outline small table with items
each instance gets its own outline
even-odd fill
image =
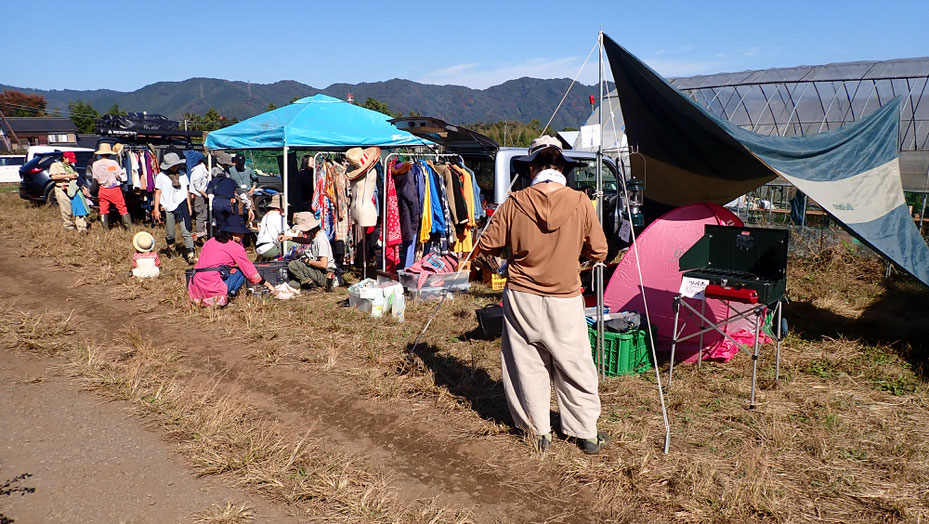
[[[774,321],[772,331],[776,342],[775,380],[779,378],[780,345],[785,331],[781,328],[786,291],[786,263],[787,263],[788,232],[784,229],[707,225],[704,236],[679,259],[680,268],[691,286],[682,286],[682,293],[673,298],[673,309],[675,313],[668,384],[670,387],[677,344],[699,336],[698,367],[703,359],[703,335],[715,330],[741,350],[753,356],[752,387],[749,408],[754,408],[760,342],[758,342],[766,310],[773,309]],[[731,322],[754,317],[754,347],[751,348],[737,341],[722,328]],[[678,332],[681,306],[701,320],[698,330],[683,337],[683,326]],[[706,300],[723,300],[727,306],[728,316],[715,322],[706,317]],[[695,298],[700,300],[700,311],[682,298]],[[699,292],[685,294],[683,288],[688,287],[693,290],[702,288]],[[743,308],[732,304],[742,304]]]

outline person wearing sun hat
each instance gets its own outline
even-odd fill
[[[155,245],[155,239],[148,231],[140,231],[133,236],[132,243],[135,250],[132,261],[132,275],[137,278],[153,278],[159,276],[160,272],[160,260],[158,254],[154,251]]]
[[[84,218],[73,213],[72,200],[68,195],[70,186],[78,181],[78,174],[74,167],[76,156],[73,151],[64,151],[61,160],[54,162],[49,168],[49,178],[55,182],[54,189],[54,194],[65,229],[70,230],[76,229],[81,232],[87,232],[87,224]]]
[[[203,306],[225,306],[244,284],[246,280],[254,284],[260,284],[269,290],[272,295],[279,293],[273,285],[263,279],[254,264],[250,261],[242,244],[242,239],[250,232],[242,216],[231,216],[215,235],[204,244],[188,285],[189,298],[193,303]]]
[[[168,152],[164,156],[160,165],[161,170],[155,178],[154,207],[154,219],[160,223],[162,217],[160,208],[163,207],[165,211],[166,256],[170,256],[170,251],[174,246],[177,229],[180,229],[186,250],[184,254],[189,264],[194,264],[195,252],[194,243],[192,235],[192,209],[190,198],[188,177],[180,172],[180,168],[187,162],[176,153]]]
[[[266,260],[272,260],[278,258],[281,254],[279,237],[288,229],[286,221],[282,214],[282,198],[280,193],[272,195],[267,211],[260,222],[259,229],[257,236],[255,249],[259,259]]]
[[[291,261],[288,265],[288,270],[292,278],[288,283],[289,287],[296,292],[302,287],[322,287],[329,291],[335,283],[335,272],[337,268],[331,247],[327,237],[321,230],[321,222],[309,212],[294,213],[294,224],[288,233],[281,236],[280,241],[290,241],[307,246],[299,258]]]
[[[92,168],[93,177],[99,185],[98,194],[99,212],[104,231],[109,228],[108,216],[110,205],[114,206],[120,215],[122,224],[126,229],[130,228],[131,223],[121,186],[121,179],[124,175],[124,169],[111,157],[116,153],[108,142],[101,142],[94,154],[101,157],[93,163]]]
[[[478,250],[493,256],[508,254],[508,280],[503,296],[504,322],[501,343],[501,368],[505,397],[515,425],[534,437],[543,451],[552,443],[550,416],[551,386],[554,382],[562,431],[587,454],[596,454],[610,439],[596,430],[601,409],[596,368],[591,356],[580,278],[580,256],[601,263],[607,255],[606,238],[589,199],[583,193],[567,187],[565,175],[577,164],[563,154],[560,142],[555,137],[543,136],[533,140],[527,155],[512,159],[517,172],[530,178],[532,184],[525,189],[513,192],[495,212],[478,243]]]

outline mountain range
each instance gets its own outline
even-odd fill
[[[145,111],[179,119],[186,113],[204,114],[211,107],[228,118],[245,119],[265,111],[270,102],[279,107],[294,99],[321,93],[344,100],[350,92],[359,104],[372,97],[388,105],[391,111],[407,115],[414,111],[425,116],[434,116],[455,124],[466,124],[507,120],[527,123],[535,119],[545,124],[571,83],[570,79],[539,79],[524,77],[483,89],[452,85],[429,85],[401,79],[357,84],[337,83],[323,89],[288,80],[267,84],[259,84],[208,78],[196,78],[175,82],[157,82],[131,92],[104,89],[90,90],[43,90],[0,85],[0,90],[10,89],[43,96],[48,102],[47,109],[67,111],[68,103],[74,100],[87,101],[103,114],[116,103],[122,111]],[[551,124],[555,130],[582,125],[591,112],[589,97],[598,93],[597,86],[575,85]]]

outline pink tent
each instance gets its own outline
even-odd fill
[[[679,294],[683,272],[679,270],[678,259],[703,236],[705,224],[737,226],[745,225],[736,215],[716,204],[702,203],[677,208],[667,213],[648,226],[637,239],[642,275],[645,284],[651,322],[656,328],[657,351],[669,351],[674,322],[673,297]],[[621,260],[605,290],[604,303],[613,312],[634,310],[642,314],[643,322],[645,312],[634,253],[631,247]],[[738,351],[716,331],[704,334],[704,358],[728,360]],[[699,341],[698,337],[677,345],[676,360],[696,361]],[[699,326],[699,319],[682,308],[679,321],[684,335],[696,332]],[[706,318],[721,319],[727,317],[727,308],[724,302],[713,300],[706,303]],[[701,301],[686,298],[699,310]],[[743,326],[729,326],[727,331],[736,331]]]

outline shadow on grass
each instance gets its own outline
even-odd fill
[[[880,298],[867,307],[859,318],[850,318],[816,306],[811,302],[793,302],[786,306],[785,313],[791,325],[791,330],[803,339],[815,341],[825,337],[845,337],[859,340],[869,345],[887,345],[911,365],[914,372],[923,381],[929,380],[929,324],[925,316],[929,308],[929,290],[909,278],[897,278],[887,282]]]
[[[433,345],[420,345],[415,352],[427,367],[432,370],[436,385],[444,388],[457,397],[466,401],[471,409],[480,417],[496,424],[509,426],[512,433],[518,433],[513,427],[513,422],[505,399],[502,382],[494,379],[483,369],[454,356],[441,354],[440,349]],[[560,427],[560,420],[557,412],[552,411],[550,415],[554,429]],[[478,331],[476,330],[462,336],[470,336]],[[411,344],[407,346],[407,352],[412,348]]]

